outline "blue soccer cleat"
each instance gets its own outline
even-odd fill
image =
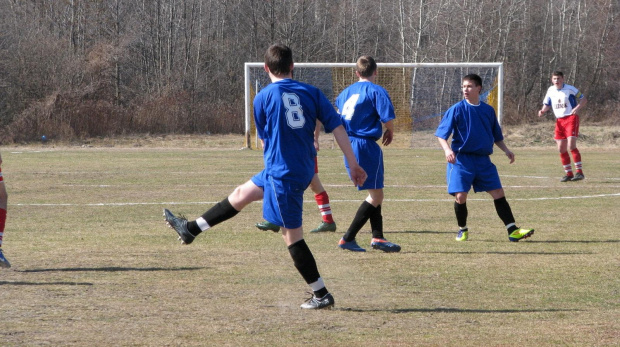
[[[3,253],[2,249],[0,247],[0,268],[10,268],[11,266],[10,262],[7,260]]]
[[[390,242],[385,239],[381,238],[372,238],[371,243],[371,247],[374,249],[381,250],[385,252],[398,252],[402,249],[401,248],[400,246],[394,243]]]
[[[356,241],[354,240],[347,242],[342,237],[338,244],[338,247],[344,250],[347,250],[355,252],[365,252],[366,250],[358,245]]]

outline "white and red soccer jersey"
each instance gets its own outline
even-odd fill
[[[581,100],[584,96],[578,89],[573,86],[566,84],[564,84],[562,88],[558,90],[554,85],[548,88],[543,104],[551,107],[556,118],[562,118],[571,115],[572,111],[578,104],[577,100]]]

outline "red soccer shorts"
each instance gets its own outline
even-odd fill
[[[554,140],[563,140],[569,137],[578,137],[579,133],[579,115],[571,115],[562,118],[558,118],[556,121],[555,133]]]

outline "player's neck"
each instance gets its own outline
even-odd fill
[[[479,106],[480,104],[480,99],[478,98],[474,100],[471,98],[465,98],[466,102],[473,106]]]
[[[292,73],[276,75],[272,73],[269,73],[269,76],[272,83],[276,83],[275,82],[287,79],[291,79],[292,77]]]

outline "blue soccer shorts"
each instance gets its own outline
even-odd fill
[[[454,195],[460,192],[468,192],[473,185],[474,192],[484,192],[502,188],[501,182],[499,176],[496,166],[491,161],[490,156],[458,153],[454,164],[448,163],[446,172],[447,188],[449,194]]]
[[[289,229],[295,229],[302,226],[303,204],[303,200],[304,192],[310,183],[311,178],[304,182],[300,182],[291,180],[285,180],[274,178],[268,174],[264,170],[251,178],[252,182],[263,189],[264,193],[263,198],[263,218],[267,221],[276,225]]]
[[[357,159],[358,163],[366,172],[368,176],[366,180],[362,186],[358,186],[358,190],[376,189],[380,189],[384,188],[384,171],[383,152],[379,145],[374,140],[361,138],[349,137],[354,154]],[[347,160],[345,156],[344,160],[344,164],[350,177],[350,168]]]

